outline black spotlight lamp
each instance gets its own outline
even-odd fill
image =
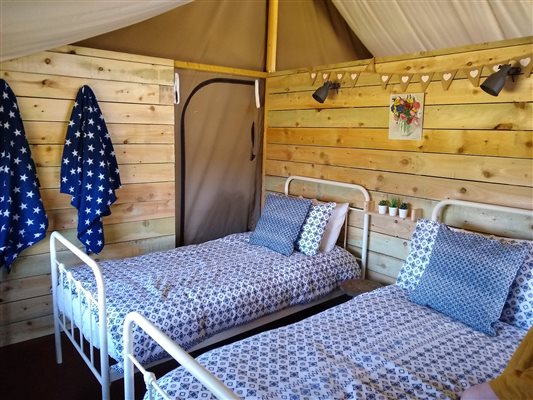
[[[337,82],[326,81],[323,85],[314,92],[312,96],[316,101],[320,103],[324,103],[328,95],[329,90],[332,89],[338,90],[340,88],[340,84],[341,83]]]
[[[504,87],[507,76],[511,76],[514,83],[514,76],[519,75],[521,71],[520,67],[512,67],[511,64],[505,64],[500,66],[498,71],[490,75],[480,86],[485,92],[493,96],[497,96]]]

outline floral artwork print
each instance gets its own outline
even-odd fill
[[[391,95],[389,119],[389,139],[412,140],[420,140],[422,135],[423,107],[423,103],[424,93],[417,94],[395,94]]]

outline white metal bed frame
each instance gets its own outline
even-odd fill
[[[219,399],[235,399],[239,397],[221,381],[215,377],[203,366],[195,360],[187,358],[188,354],[177,344],[171,340],[144,317],[137,313],[131,313],[127,315],[123,333],[124,343],[124,378],[125,400],[134,400],[134,371],[136,366],[143,374],[149,399],[153,399],[154,393],[158,393],[166,400],[171,400],[158,384],[154,374],[141,367],[133,354],[133,323],[139,326],[144,330],[170,354],[190,373],[196,378]],[[449,206],[456,206],[522,215],[533,218],[533,210],[459,200],[448,199],[440,201],[434,208],[430,219],[439,221],[445,208]]]
[[[58,364],[62,364],[61,330],[65,333],[102,386],[102,400],[110,399],[110,387],[111,383],[123,377],[122,373],[111,372],[108,353],[107,328],[106,297],[104,281],[100,267],[97,263],[58,232],[53,232],[50,241],[50,247],[54,327],[56,359]],[[264,316],[244,325],[232,328],[214,335],[189,349],[189,351],[195,351],[279,319],[340,296],[342,293],[338,289],[328,295],[310,303],[292,306],[275,313]],[[90,267],[95,277],[97,286],[97,300],[84,288],[80,281],[75,280],[64,264],[58,260],[57,247],[58,241],[83,262]],[[290,183],[297,180],[352,189],[358,191],[363,195],[365,203],[371,199],[367,190],[360,185],[298,176],[292,176],[285,181],[285,194],[289,195]],[[84,322],[81,316],[82,299],[86,300],[90,314],[94,309],[98,310],[98,340],[99,346],[95,346],[95,338],[93,334],[92,318],[89,318],[89,335],[84,335]],[[366,272],[368,245],[369,215],[362,209],[349,206],[349,210],[364,213],[364,226],[361,261],[361,275],[363,279]],[[80,319],[79,327],[75,321],[73,299],[79,297]],[[59,300],[58,296],[62,296],[62,303],[65,311],[70,306],[70,318],[59,310]],[[345,219],[344,232],[344,247],[346,249],[348,214]],[[65,296],[63,290],[58,290],[58,284],[60,288],[67,284],[69,296]],[[172,359],[169,357],[145,366],[149,367]],[[99,369],[95,355],[95,347],[99,349]]]

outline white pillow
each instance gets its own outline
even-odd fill
[[[320,246],[320,251],[324,252],[328,252],[332,250],[336,243],[347,214],[349,205],[348,203],[337,203],[336,207],[333,210],[326,226],[326,229],[321,241]]]

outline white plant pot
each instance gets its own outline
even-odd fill
[[[388,206],[386,205],[378,205],[378,210],[379,214],[386,214],[387,212],[387,210]]]
[[[389,215],[392,216],[396,216],[397,214],[398,208],[396,207],[389,207]]]
[[[406,218],[408,213],[408,209],[399,209],[399,217],[403,219],[405,219]]]

